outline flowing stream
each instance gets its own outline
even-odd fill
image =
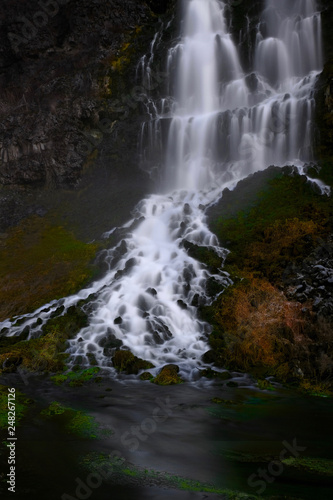
[[[316,78],[322,68],[321,19],[315,0],[267,0],[257,31],[252,73],[243,73],[236,45],[228,31],[225,14],[226,4],[218,0],[183,0],[183,19],[180,39],[167,53],[168,87],[172,93],[154,101],[148,94],[146,101],[151,119],[144,123],[140,137],[143,155],[149,156],[151,150],[159,149],[163,156],[160,192],[145,199],[137,206],[134,219],[124,226],[125,235],[117,247],[108,251],[105,258],[110,268],[104,277],[76,295],[51,304],[49,311],[41,309],[26,317],[22,325],[15,327],[8,321],[1,325],[10,328],[10,335],[16,334],[29,324],[32,337],[37,330],[36,317],[46,321],[60,303],[67,308],[94,293],[94,305],[89,324],[70,343],[71,362],[89,363],[89,354],[93,355],[100,366],[113,370],[110,354],[104,350],[107,340],[117,338],[136,355],[153,363],[158,368],[169,362],[178,364],[184,377],[190,379],[202,363],[201,356],[209,349],[207,339],[211,328],[197,317],[197,305],[209,303],[205,285],[210,275],[206,268],[188,255],[183,245],[184,240],[212,248],[223,258],[228,251],[220,248],[216,236],[210,232],[205,222],[205,207],[217,200],[225,187],[233,188],[239,180],[270,165],[295,165],[302,173],[304,165],[312,160],[312,125],[314,105],[312,94]],[[158,33],[152,44],[150,57],[141,59],[138,74],[148,78],[159,37]],[[226,287],[232,281],[222,269],[216,280]]]

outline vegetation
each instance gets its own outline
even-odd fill
[[[310,394],[329,395],[333,363],[333,345],[328,319],[318,318],[312,310],[311,300],[303,304],[290,300],[286,297],[283,279],[285,270],[289,265],[298,264],[332,232],[332,198],[318,193],[302,176],[279,173],[253,196],[250,202],[240,200],[239,192],[233,196],[237,198],[238,212],[231,212],[229,208],[233,193],[226,197],[228,202],[221,202],[220,213],[211,223],[221,242],[231,251],[226,260],[225,269],[231,274],[234,284],[216,299],[212,306],[201,308],[202,317],[213,325],[213,330],[210,336],[210,344],[213,350],[216,364],[227,368],[250,372],[259,378],[258,388],[268,389],[263,379],[272,374],[280,381],[301,383],[303,390]],[[318,351],[320,342],[324,342],[327,348],[324,355]]]
[[[141,359],[133,355],[130,351],[124,350],[120,350],[115,353],[113,360],[113,364],[116,369],[121,372],[124,372],[128,374],[138,374],[139,370],[144,370],[155,367],[152,363]]]
[[[15,403],[15,425],[17,426],[20,422],[30,406],[34,401],[28,398],[23,394],[17,390],[15,392],[15,400],[12,401]],[[7,386],[0,385],[0,429],[8,429],[8,394],[9,394]]]
[[[12,316],[31,312],[49,301],[74,293],[92,277],[94,270],[90,264],[96,253],[97,247],[93,244],[86,244],[78,240],[68,231],[63,227],[53,225],[45,219],[35,216],[24,220],[18,226],[11,229],[6,239],[0,241],[0,321]]]
[[[178,366],[171,364],[170,364],[163,367],[160,372],[155,378],[153,382],[158,385],[173,385],[182,383],[183,381],[178,374],[179,370]]]
[[[77,436],[77,437],[94,439],[98,437],[99,433],[98,425],[93,418],[82,411],[76,410],[62,405],[61,403],[55,401],[50,404],[51,405],[40,413],[47,418],[57,418],[58,421],[64,423],[68,432]]]
[[[64,351],[66,350],[66,344],[68,339],[73,337],[81,328],[87,325],[87,317],[79,307],[73,306],[68,309],[66,314],[58,317],[52,318],[43,326],[40,337],[29,340],[21,340],[23,337],[16,337],[18,343],[14,343],[11,337],[7,345],[6,338],[2,339],[4,347],[0,347],[0,371],[8,372],[15,371],[17,366],[21,366],[31,371],[39,371],[54,372],[63,371],[66,367],[65,362],[68,356]]]
[[[112,460],[105,454],[91,453],[82,459],[82,465],[88,470],[97,473],[103,470],[103,476],[110,475],[110,478],[116,476],[122,484],[127,482],[133,486],[134,484],[155,486],[171,489],[193,492],[214,493],[221,496],[224,500],[260,500],[261,498],[254,495],[244,493],[221,488],[213,484],[209,484],[203,482],[150,469],[142,469],[126,463],[124,459],[118,457]]]
[[[259,192],[253,205],[248,206],[239,211],[236,215],[219,218],[211,224],[222,244],[226,245],[231,252],[227,259],[227,269],[237,271],[244,269],[265,277],[275,283],[280,277],[286,265],[292,261],[301,261],[307,253],[315,247],[319,239],[327,237],[330,231],[333,205],[331,197],[318,194],[308,182],[305,177],[284,175],[281,173],[268,183],[268,188]]]
[[[96,367],[92,367],[84,370],[72,371],[62,374],[56,375],[50,378],[56,383],[54,384],[60,385],[67,382],[70,387],[76,387],[81,386],[90,381],[95,379],[95,381],[100,378],[95,376],[100,372],[100,368]]]

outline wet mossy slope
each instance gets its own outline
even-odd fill
[[[230,274],[234,283],[214,301],[212,306],[201,309],[201,315],[213,325],[210,341],[218,365],[232,369],[248,371],[259,377],[274,375],[282,382],[294,382],[315,393],[331,389],[333,361],[332,306],[330,302],[332,285],[331,244],[333,207],[332,196],[320,193],[317,185],[310,182],[291,168],[279,169],[272,167],[265,172],[258,173],[239,183],[233,192],[225,190],[219,203],[208,211],[211,227],[219,237],[220,244],[230,250],[224,267]],[[317,267],[326,272],[322,277],[318,276],[310,283],[307,271]],[[326,298],[326,309],[315,307],[323,293]],[[324,248],[327,254],[325,269],[322,260],[317,251]]]

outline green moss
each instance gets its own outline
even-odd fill
[[[60,415],[65,413],[66,409],[63,405],[58,402],[52,402],[48,408],[44,410],[42,410],[41,415],[47,416],[51,416]]]
[[[184,381],[179,377],[178,373],[179,369],[176,365],[170,364],[163,367],[158,375],[154,378],[153,382],[158,385],[173,385],[182,383]]]
[[[141,370],[145,370],[150,368],[154,368],[153,364],[147,361],[141,359],[135,356],[129,351],[120,350],[115,353],[113,360],[113,364],[116,369],[121,372],[124,372],[128,374],[137,374]]]
[[[187,478],[149,469],[142,469],[126,463],[124,459],[116,458],[112,460],[105,454],[94,453],[84,457],[81,463],[87,470],[97,473],[102,470],[104,475],[109,473],[110,477],[117,477],[122,484],[127,482],[132,485],[135,484],[148,486],[156,486],[160,488],[164,488],[194,492],[210,493],[214,493],[221,496],[224,500],[261,500],[261,497],[259,497],[240,492],[219,488],[213,484],[209,484]]]
[[[286,466],[294,468],[310,473],[328,477],[333,477],[333,460],[318,458],[311,458],[307,457],[297,458],[292,457],[281,460]]]
[[[87,325],[87,317],[78,306],[71,306],[65,315],[55,318],[51,318],[43,327],[43,332],[40,338],[22,341],[0,348],[0,367],[7,360],[13,360],[12,364],[14,367],[21,365],[31,371],[43,371],[52,372],[63,371],[66,367],[65,363],[68,355],[64,352],[67,346],[67,340],[72,337],[83,327]]]
[[[152,381],[154,377],[153,376],[150,372],[144,372],[140,375],[140,379],[144,381],[148,380],[151,381]]]
[[[68,382],[70,387],[76,387],[81,386],[87,382],[91,381],[92,379],[96,379],[96,375],[101,369],[97,367],[93,367],[88,369],[77,371],[73,371],[66,373],[53,376],[51,379],[55,384],[60,385]]]
[[[186,240],[185,240],[183,244],[189,255],[193,258],[197,260],[206,264],[212,273],[219,271],[218,270],[222,264],[222,260],[213,250],[206,247],[202,247],[194,244]]]
[[[38,217],[31,217],[23,221],[16,227],[10,230],[8,236],[0,245],[0,321],[15,315],[23,314],[34,310],[51,300],[72,294],[82,287],[92,276],[94,270],[90,263],[96,254],[97,246],[93,244],[86,244],[76,239],[74,235],[61,226],[56,226]]]
[[[300,384],[300,387],[303,393],[311,396],[320,397],[333,397],[333,393],[331,389],[330,391],[331,385],[329,382],[323,382],[313,381],[305,379],[303,379]]]
[[[254,270],[273,280],[277,279],[287,263],[297,260],[301,260],[305,254],[314,248],[319,238],[327,236],[331,228],[332,198],[318,194],[306,181],[306,178],[297,175],[291,176],[281,174],[268,182],[267,188],[258,192],[254,204],[249,206],[232,216],[220,216],[212,223],[212,227],[221,241],[231,252],[227,258],[226,265],[232,267],[239,272],[245,267],[249,270]],[[233,196],[237,197],[237,187]],[[223,214],[223,202],[221,208]]]
[[[200,317],[211,324],[213,328],[209,341],[214,353],[213,363],[224,368],[251,372],[259,381],[259,389],[272,389],[261,380],[273,375],[282,382],[301,384],[301,379],[295,370],[295,365],[299,366],[306,377],[320,380],[320,360],[311,358],[309,346],[320,333],[312,315],[305,316],[301,304],[289,301],[281,291],[284,287],[284,271],[295,265],[302,265],[304,259],[332,233],[333,197],[321,194],[306,179],[287,168],[281,169],[271,168],[262,174],[257,174],[239,183],[233,192],[226,191],[219,203],[210,214],[211,226],[218,236],[222,245],[231,250],[226,260],[225,270],[229,272],[234,283],[218,297],[211,306],[199,308]],[[324,391],[309,387],[308,394],[330,395]],[[300,334],[304,336],[305,342],[298,341]],[[324,171],[328,173],[330,165],[326,165]]]
[[[269,381],[265,379],[261,380],[257,380],[257,385],[260,390],[265,390],[274,391],[275,389]]]
[[[20,422],[26,413],[33,402],[33,400],[27,398],[24,394],[17,390],[15,390],[15,400],[9,400],[15,404],[15,426],[19,425]],[[7,386],[0,385],[0,429],[8,429],[8,411],[9,413],[8,404],[8,394],[9,394]]]
[[[212,399],[212,403],[217,404],[226,404],[228,405],[233,404],[237,404],[237,403],[231,400],[222,399],[217,397],[213,398]]]
[[[58,420],[60,424],[63,424],[68,432],[77,436],[76,437],[94,439],[100,436],[99,428],[93,417],[89,416],[85,412],[73,409],[63,405],[60,403],[55,401],[50,404],[50,406],[42,411],[40,414],[47,418],[54,418]]]

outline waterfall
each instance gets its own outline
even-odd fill
[[[108,273],[91,287],[63,300],[65,308],[94,293],[94,305],[89,324],[70,343],[71,362],[87,362],[92,353],[100,365],[112,371],[112,360],[103,347],[107,339],[117,338],[136,355],[153,363],[157,369],[166,363],[178,363],[183,376],[190,378],[194,370],[202,364],[201,357],[208,348],[207,339],[211,328],[198,318],[196,305],[210,303],[206,291],[206,280],[212,276],[207,268],[189,256],[184,247],[184,240],[214,249],[223,259],[227,254],[206,225],[204,208],[218,199],[225,187],[234,187],[239,180],[272,164],[280,166],[291,164],[302,170],[304,164],[312,159],[312,127],[314,102],[312,96],[315,80],[322,67],[321,20],[315,0],[267,0],[257,30],[253,68],[249,74],[243,71],[237,49],[225,22],[226,3],[219,0],[183,0],[184,14],[180,39],[168,52],[166,62],[168,78],[167,87],[172,94],[155,99],[149,93],[146,100],[148,120],[144,123],[140,136],[142,155],[148,162],[151,151],[160,151],[163,163],[159,193],[144,199],[136,208],[135,218],[121,229],[125,235],[119,245],[107,252]],[[150,55],[141,59],[136,75],[150,81],[155,48],[162,38],[158,32],[152,42]],[[50,311],[27,316],[24,325],[32,325],[38,314],[45,322],[56,307],[57,303],[51,305]],[[220,274],[213,277],[224,287],[232,282],[222,269]],[[12,328],[11,335],[19,330]]]

